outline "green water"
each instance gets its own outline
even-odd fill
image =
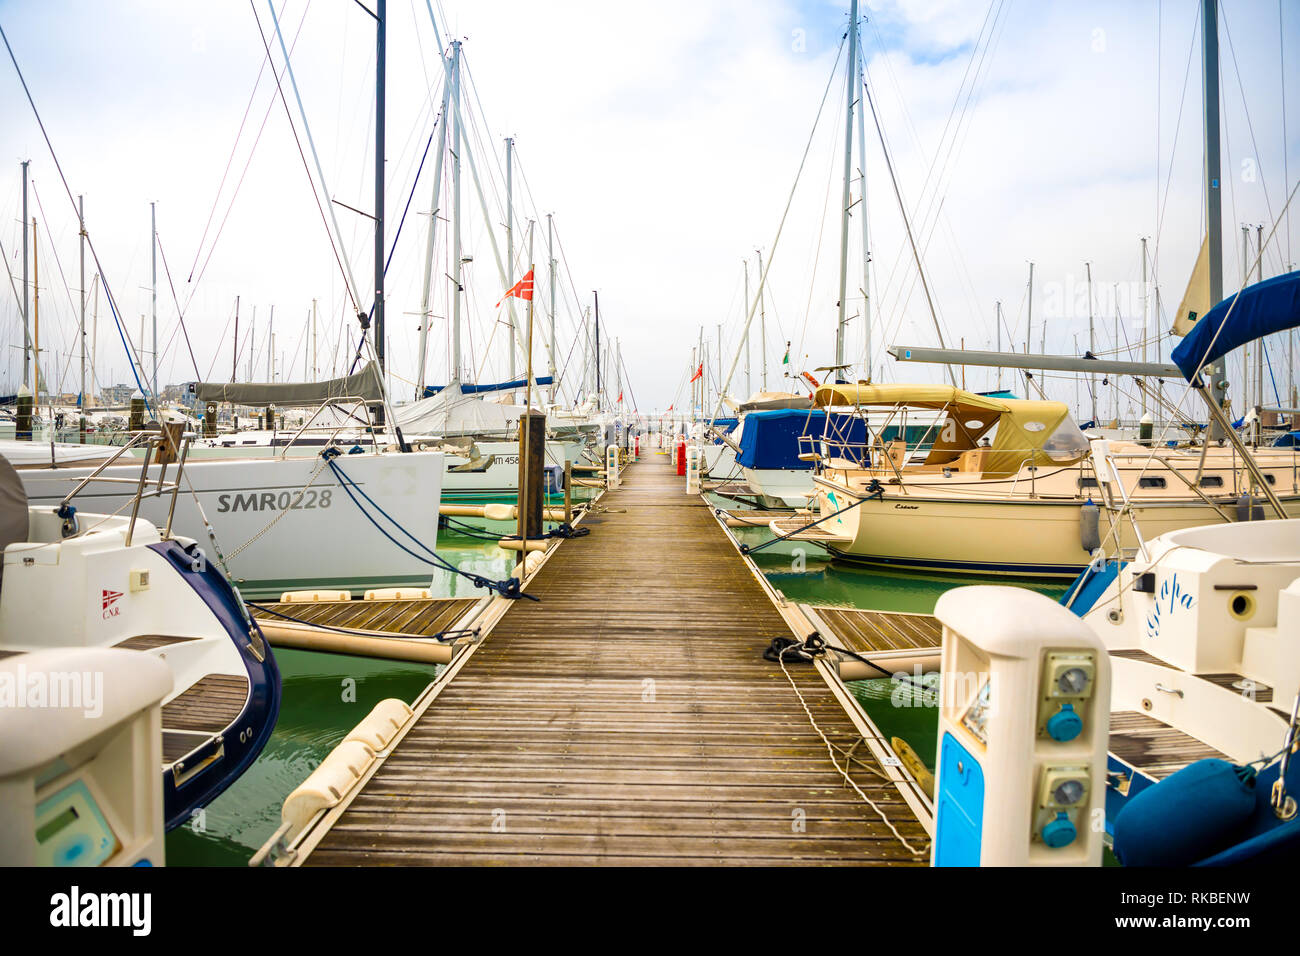
[[[279,826],[282,801],[379,701],[393,696],[410,703],[437,674],[433,667],[292,650],[275,651],[283,682],[280,715],[270,742],[253,766],[195,820],[167,835],[167,862],[171,865],[242,866]],[[931,613],[940,594],[953,587],[973,583],[1012,583],[1030,587],[1054,598],[1064,592],[1063,584],[936,576],[871,569],[832,563],[824,550],[814,545],[784,542],[753,555],[760,569],[787,598],[800,602],[867,609]],[[849,683],[850,689],[885,736],[903,737],[933,769],[935,761],[937,713],[932,696],[913,686],[883,679]],[[442,531],[437,550],[455,565],[494,578],[506,577],[514,557],[492,543]],[[439,571],[431,585],[435,596],[472,596],[475,592],[464,579]],[[772,536],[764,529],[738,529],[739,539],[753,546]],[[461,519],[494,534],[510,533],[507,524]]]

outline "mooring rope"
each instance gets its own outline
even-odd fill
[[[914,857],[919,857],[928,852],[928,848],[916,848],[905,838],[876,802],[872,800],[852,778],[850,773],[839,765],[834,746],[820,727],[793,677],[788,670],[785,660],[786,655],[793,649],[802,649],[802,644],[792,643],[782,648],[777,657],[778,663],[794,691],[811,725],[826,747],[828,755],[837,770],[844,779],[885,824],[900,844]]]
[[[520,579],[513,576],[504,580],[492,580],[483,575],[464,571],[447,561],[413,535],[364,492],[362,488],[346,475],[336,461],[341,453],[335,448],[328,448],[321,454],[335,474],[341,486],[352,502],[380,533],[401,550],[422,563],[439,568],[464,577],[479,588],[489,590],[513,600],[521,597],[540,602],[540,598],[522,591]],[[353,489],[396,529],[429,556],[425,557],[402,544],[370,514],[353,493]]]
[[[865,491],[869,492],[862,498],[850,505],[822,517],[802,527],[788,533],[774,537],[762,543],[752,546],[742,543],[738,545],[742,554],[748,555],[790,538],[826,521],[843,514],[873,499],[883,499],[884,489],[877,479],[872,479]],[[715,509],[720,513],[722,509]]]

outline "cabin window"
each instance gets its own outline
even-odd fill
[[[1165,488],[1167,484],[1165,477],[1153,476],[1144,476],[1139,479],[1139,488]]]
[[[1088,477],[1082,477],[1078,479],[1078,487],[1081,489],[1095,489],[1099,487],[1097,477]]]
[[[1222,488],[1224,484],[1224,480],[1221,476],[1213,475],[1206,475],[1201,478],[1198,485],[1203,488]]]
[[[1275,479],[1274,475],[1270,473],[1266,473],[1264,477],[1266,481],[1269,485],[1275,485]]]

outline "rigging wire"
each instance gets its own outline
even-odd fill
[[[99,260],[97,251],[88,231],[86,231],[86,242],[90,250],[122,342],[127,351],[133,376],[148,408],[159,418],[160,412],[150,401],[150,391],[141,380],[140,372],[143,368],[143,363],[121,319],[117,304]],[[78,208],[56,152],[23,74],[4,30],[0,25],[0,38],[4,43],[47,146],[70,204],[75,212]]]
[[[347,293],[360,320],[362,314],[351,269],[346,260],[346,250],[341,249],[335,239],[335,232],[339,230],[331,208],[328,217],[310,170],[279,76],[276,74],[276,87],[288,121],[315,202],[337,263],[344,279]],[[287,49],[273,5],[268,0],[277,37],[285,60],[285,70],[288,74],[303,117],[305,131],[314,157],[316,153],[298,92]],[[272,55],[254,0],[249,0],[266,56],[270,59]],[[322,189],[326,189],[324,174],[320,172]],[[334,220],[334,232],[330,228],[330,220]],[[320,171],[319,157],[316,168]]]

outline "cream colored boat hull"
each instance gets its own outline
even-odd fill
[[[1081,545],[1079,501],[1021,500],[963,500],[886,493],[884,499],[870,499],[819,526],[827,531],[852,538],[848,545],[827,545],[827,550],[840,559],[910,569],[943,572],[1073,578],[1085,568],[1091,556]],[[1144,540],[1184,528],[1223,523],[1223,516],[1203,502],[1171,502],[1134,506],[1133,513]],[[859,498],[818,479],[816,511],[821,515],[839,511]],[[1120,547],[1130,551],[1139,545],[1131,522],[1126,519],[1120,526]],[[1114,553],[1114,541],[1104,511],[1100,530],[1107,553]],[[1300,517],[1300,499],[1289,497],[1283,500],[1290,516]]]

